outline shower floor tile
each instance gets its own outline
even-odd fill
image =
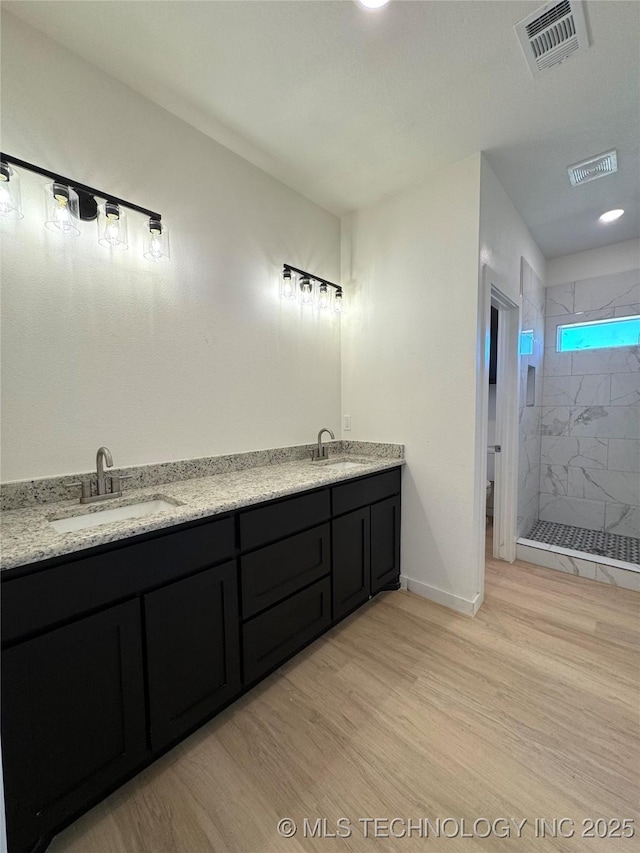
[[[626,536],[599,531],[595,531],[563,524],[543,521],[538,521],[525,538],[553,546],[572,549],[577,551],[630,563],[640,564],[640,539]]]

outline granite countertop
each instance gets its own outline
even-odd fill
[[[123,497],[96,504],[80,505],[77,499],[6,511],[2,513],[2,543],[0,566],[1,571],[90,548],[152,531],[219,514],[282,497],[404,465],[402,458],[379,458],[358,456],[351,459],[360,463],[356,469],[340,470],[305,460],[294,461],[175,482],[127,491]],[[116,521],[68,533],[59,533],[49,524],[51,520],[128,505],[154,499],[164,499],[176,504],[174,508],[143,517]]]

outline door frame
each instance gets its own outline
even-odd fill
[[[507,287],[495,271],[485,263],[482,268],[481,313],[481,340],[484,344],[482,356],[479,360],[478,379],[481,391],[480,417],[477,426],[477,457],[476,474],[482,512],[479,521],[482,545],[482,590],[484,582],[484,558],[488,437],[488,413],[491,305],[499,310],[496,388],[496,444],[501,446],[501,453],[496,453],[495,468],[493,557],[512,563],[516,557],[518,480],[519,394],[519,360],[520,306],[506,295]]]

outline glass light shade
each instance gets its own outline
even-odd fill
[[[124,209],[118,205],[110,202],[106,202],[98,206],[98,214],[97,218],[98,228],[98,241],[101,246],[110,249],[126,250],[128,248],[127,219]]]
[[[344,306],[343,291],[339,289],[334,295],[334,303],[333,308],[334,312],[340,314],[344,313]]]
[[[285,270],[281,273],[280,280],[280,290],[282,298],[291,299],[296,299],[297,295],[297,276],[290,270]]]
[[[0,164],[0,216],[10,218],[19,219],[23,218],[21,203],[20,181],[18,173],[7,163],[3,161]]]
[[[81,232],[75,223],[79,217],[79,201],[77,193],[71,187],[57,183],[46,185],[44,190],[45,196],[45,227],[49,230],[64,236],[78,236]]]
[[[145,258],[152,261],[157,262],[170,257],[168,228],[165,223],[155,219],[149,219],[147,224],[148,234],[145,240],[144,253]]]
[[[305,277],[300,279],[300,301],[304,304],[308,305],[312,304],[314,300],[313,285],[310,279]]]
[[[330,295],[328,291],[328,286],[325,284],[320,284],[319,289],[318,305],[321,310],[327,310],[330,306]]]

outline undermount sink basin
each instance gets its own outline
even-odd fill
[[[363,462],[345,461],[336,462],[327,464],[324,467],[328,469],[343,471],[352,469],[357,468],[367,463]]]
[[[102,509],[80,515],[49,521],[52,527],[59,533],[65,533],[93,527],[112,522],[141,517],[176,508],[176,504],[158,498],[150,500],[109,509]]]

